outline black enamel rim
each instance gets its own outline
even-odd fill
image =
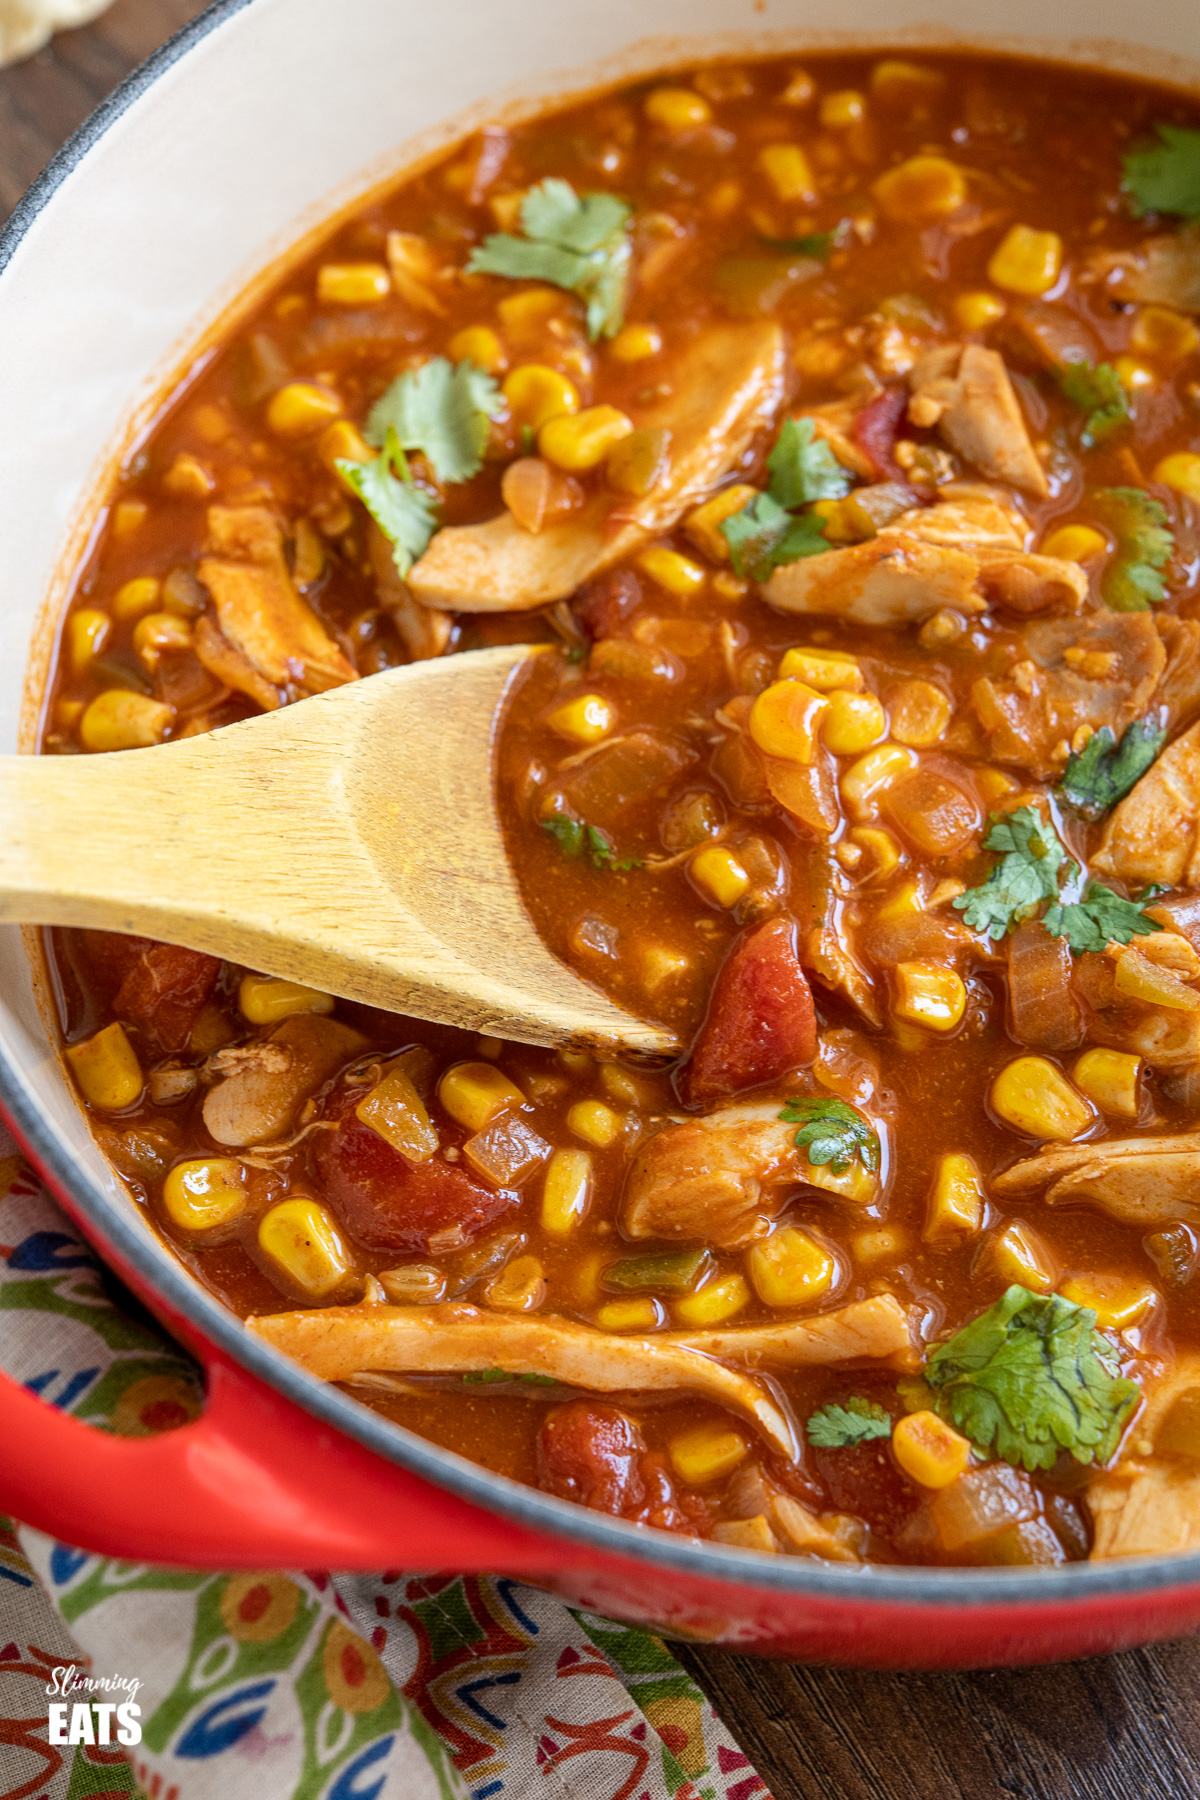
[[[183,1315],[216,1347],[309,1413],[390,1461],[488,1511],[541,1534],[568,1539],[580,1547],[750,1589],[876,1607],[981,1608],[996,1613],[996,1628],[1004,1628],[1004,1610],[1016,1605],[1052,1609],[1065,1624],[1081,1604],[1175,1591],[1200,1583],[1200,1553],[1030,1572],[826,1565],[732,1550],[648,1532],[522,1486],[393,1425],[246,1334],[239,1321],[146,1234],[73,1158],[26,1084],[20,1067],[0,1044],[0,1099],[36,1162],[72,1199],[100,1242],[109,1245],[165,1303]],[[257,0],[215,0],[121,82],[59,150],[16,207],[0,233],[0,274],[60,187],[114,123],[193,48]]]

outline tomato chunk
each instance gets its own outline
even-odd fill
[[[220,969],[220,959],[187,948],[142,940],[143,948],[124,976],[113,1003],[118,1018],[141,1029],[156,1047],[168,1053],[184,1050],[198,1016],[210,998]]]
[[[885,389],[859,411],[853,422],[852,433],[855,442],[874,462],[879,479],[897,481],[905,478],[894,459],[894,453],[907,403],[907,395],[902,387],[890,387]]]
[[[446,1252],[465,1246],[519,1204],[519,1195],[506,1189],[490,1189],[438,1154],[421,1163],[411,1162],[355,1116],[354,1108],[362,1089],[345,1094],[337,1130],[317,1133],[316,1166],[330,1203],[352,1237],[369,1250],[409,1254]]]
[[[631,1521],[663,1529],[698,1534],[704,1527],[708,1509],[695,1494],[678,1499],[661,1454],[648,1450],[636,1421],[612,1404],[578,1399],[554,1410],[543,1425],[538,1442],[538,1485],[546,1492]]]
[[[642,588],[638,577],[631,569],[608,572],[592,579],[580,589],[571,602],[571,609],[582,630],[594,641],[614,636],[642,599]]]
[[[702,1105],[772,1080],[797,1067],[811,1063],[816,1055],[816,1018],[811,991],[797,956],[795,920],[785,914],[750,929],[736,942],[717,978],[709,1010],[680,1081],[688,1105]]]

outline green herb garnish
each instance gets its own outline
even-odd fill
[[[1121,1375],[1117,1346],[1096,1327],[1096,1314],[1056,1294],[1042,1296],[1012,1285],[995,1305],[930,1354],[924,1369],[925,1379],[936,1395],[936,1411],[981,1450],[1030,1471],[1050,1468],[1064,1449],[1083,1464],[1109,1462],[1140,1397],[1139,1385]]]
[[[414,482],[402,447],[393,429],[386,433],[381,455],[366,464],[342,458],[336,459],[336,466],[393,546],[393,559],[400,576],[406,576],[416,560],[423,555],[437,527],[438,519],[436,503],[432,496]]]
[[[1058,872],[1066,854],[1056,835],[1033,807],[1023,806],[1006,815],[991,814],[991,828],[984,847],[1001,853],[1001,860],[981,885],[968,890],[952,902],[971,929],[999,940],[1015,925],[1032,916],[1043,901],[1058,899]]]
[[[557,1386],[557,1378],[537,1373],[514,1373],[498,1368],[490,1368],[485,1370],[464,1373],[461,1378],[463,1384],[492,1384],[515,1381],[538,1386]]]
[[[831,1403],[821,1408],[808,1419],[806,1429],[809,1442],[817,1448],[855,1447],[865,1442],[890,1438],[892,1431],[892,1419],[881,1405],[853,1396],[843,1405]]]
[[[850,479],[836,459],[827,441],[816,435],[814,423],[810,418],[798,419],[788,417],[784,422],[775,445],[767,459],[768,480],[767,493],[779,506],[791,510],[820,499],[840,499],[850,490]]]
[[[821,520],[814,513],[794,518],[793,510],[821,499],[841,499],[849,490],[850,482],[825,440],[817,437],[812,419],[786,419],[767,461],[768,483],[766,492],[755,495],[739,512],[721,522],[720,529],[729,544],[734,572],[757,581],[766,581],[773,569],[830,549]]]
[[[844,233],[839,229],[792,238],[777,238],[760,235],[760,242],[768,249],[785,254],[797,254],[825,261]]]
[[[440,481],[456,483],[465,481],[479,471],[487,441],[489,421],[504,411],[500,391],[493,377],[467,359],[455,365],[440,356],[400,375],[370,409],[363,432],[369,444],[381,449],[391,430],[404,450],[421,452]]]
[[[1101,579],[1101,595],[1109,609],[1120,612],[1146,611],[1166,598],[1166,589],[1162,574],[1174,550],[1174,537],[1168,525],[1168,515],[1162,503],[1139,488],[1120,487],[1095,490],[1094,498],[1100,518],[1115,535],[1118,550]]]
[[[1162,928],[1147,916],[1140,904],[1119,895],[1100,883],[1090,882],[1082,898],[1072,902],[1057,902],[1049,907],[1042,922],[1053,937],[1065,937],[1073,953],[1103,952],[1109,941],[1127,945],[1134,937],[1151,934]]]
[[[543,281],[575,293],[586,302],[588,337],[614,337],[622,321],[631,260],[627,223],[631,207],[610,193],[593,193],[580,197],[568,181],[550,177],[525,193],[519,216],[526,237],[495,233],[471,253],[467,272]]]
[[[863,1114],[844,1101],[830,1097],[797,1097],[788,1100],[778,1116],[785,1123],[800,1123],[802,1127],[795,1135],[795,1147],[806,1150],[809,1163],[814,1166],[828,1165],[836,1176],[848,1173],[856,1156],[869,1173],[878,1173],[881,1160],[881,1148],[878,1134]]]
[[[1140,216],[1148,212],[1170,213],[1189,219],[1200,218],[1200,130],[1160,123],[1156,127],[1159,143],[1126,152],[1123,157],[1123,190],[1131,196],[1134,212]]]
[[[569,860],[578,860],[587,855],[597,869],[612,871],[628,871],[643,866],[638,859],[618,859],[613,841],[601,829],[572,819],[566,814],[557,814],[542,822],[542,827],[556,842],[563,855]]]
[[[1130,723],[1117,747],[1112,729],[1105,725],[1096,731],[1081,751],[1069,756],[1059,787],[1059,794],[1089,818],[1098,818],[1127,794],[1156,759],[1167,737],[1167,728],[1147,717]]]
[[[1086,449],[1102,442],[1116,430],[1129,422],[1130,416],[1126,392],[1115,369],[1106,363],[1092,365],[1086,362],[1073,362],[1065,365],[1059,372],[1060,386],[1067,399],[1087,413],[1081,440]]]

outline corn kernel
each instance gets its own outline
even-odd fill
[[[1095,1122],[1095,1114],[1091,1106],[1068,1082],[1059,1069],[1043,1057],[1022,1056],[1009,1063],[995,1079],[990,1096],[992,1108],[1006,1124],[1030,1136],[1048,1141],[1070,1141]]]
[[[830,1289],[837,1277],[837,1264],[830,1252],[806,1232],[796,1227],[784,1227],[750,1248],[746,1260],[749,1276],[756,1292],[764,1304],[775,1307],[794,1307],[813,1303]]]
[[[620,1063],[609,1061],[599,1064],[600,1082],[612,1099],[629,1107],[646,1106],[650,1104],[651,1094],[647,1087]]]
[[[333,1215],[313,1198],[294,1197],[271,1207],[260,1220],[257,1236],[259,1248],[293,1286],[314,1299],[324,1298],[340,1285],[351,1267],[350,1258]]]
[[[897,1462],[908,1476],[920,1485],[935,1490],[946,1487],[964,1472],[970,1461],[971,1443],[931,1411],[924,1410],[903,1416],[893,1427],[892,1446]]]
[[[503,1073],[491,1064],[480,1062],[464,1062],[453,1066],[440,1078],[437,1091],[438,1100],[446,1112],[458,1123],[474,1133],[481,1131],[500,1113],[523,1104],[524,1095]]]
[[[539,453],[552,464],[571,473],[585,472],[600,465],[614,445],[633,431],[632,421],[618,409],[610,405],[596,405],[572,415],[552,418],[540,430],[537,441]]]
[[[655,584],[677,597],[686,598],[699,592],[706,580],[706,572],[703,567],[681,554],[664,546],[652,546],[638,556],[637,565]]]
[[[519,1312],[535,1311],[544,1302],[547,1290],[542,1263],[535,1255],[527,1254],[515,1258],[489,1281],[484,1291],[484,1298],[489,1306]]]
[[[895,58],[884,58],[872,68],[870,84],[872,95],[890,104],[922,102],[927,104],[942,93],[945,87],[945,76],[940,72],[926,66]]]
[[[366,442],[357,426],[348,420],[340,419],[329,426],[322,432],[317,444],[317,453],[323,465],[349,488],[336,465],[339,459],[364,464],[374,460],[375,452]]]
[[[813,196],[816,190],[812,168],[803,150],[798,145],[779,143],[767,144],[759,154],[758,165],[781,201],[797,201]]]
[[[138,621],[132,633],[132,647],[140,663],[149,671],[153,672],[164,653],[189,649],[192,642],[192,627],[186,620],[167,612],[151,612]]]
[[[391,280],[388,268],[374,261],[342,264],[325,264],[319,268],[317,278],[317,299],[322,304],[334,304],[354,307],[371,305],[385,298],[391,291]]]
[[[586,693],[566,702],[549,714],[547,724],[560,735],[585,745],[597,743],[612,730],[616,722],[616,712],[610,702],[601,695]]]
[[[720,1324],[744,1310],[750,1299],[749,1287],[741,1274],[733,1273],[707,1282],[695,1292],[674,1302],[672,1306],[673,1319],[681,1326],[698,1328]]]
[[[739,483],[722,490],[686,515],[684,522],[684,531],[708,559],[715,563],[728,563],[730,559],[730,546],[724,534],[719,528],[721,523],[743,509],[748,502],[756,497],[758,490],[747,484]]]
[[[1156,380],[1154,371],[1144,363],[1130,356],[1119,356],[1113,366],[1122,386],[1132,391],[1148,388],[1154,385]]]
[[[572,1149],[556,1149],[549,1160],[544,1177],[541,1211],[541,1222],[544,1230],[556,1237],[566,1237],[586,1215],[592,1191],[593,1168],[589,1152]]]
[[[1023,225],[1013,225],[989,260],[988,277],[995,285],[1020,295],[1037,296],[1048,292],[1057,282],[1062,268],[1063,246],[1059,234],[1049,231],[1038,231]]]
[[[684,133],[698,129],[711,122],[712,112],[707,102],[698,94],[687,88],[664,86],[652,90],[644,103],[644,114],[649,121],[671,133]]]
[[[623,1132],[624,1120],[622,1116],[602,1102],[595,1100],[585,1100],[576,1103],[569,1109],[566,1121],[569,1130],[585,1141],[599,1148],[605,1148],[617,1140]]]
[[[959,295],[952,304],[952,311],[956,322],[961,329],[969,331],[984,331],[1002,317],[1006,310],[1005,304],[998,296],[984,290],[980,290]]]
[[[790,76],[787,87],[779,97],[783,104],[799,107],[809,104],[816,95],[816,85],[812,77],[802,69],[796,69]]]
[[[448,346],[448,356],[456,362],[466,360],[493,375],[502,372],[507,367],[507,359],[500,338],[490,327],[477,325],[464,328],[452,337]]]
[[[1141,1278],[1116,1275],[1088,1275],[1072,1277],[1062,1283],[1060,1291],[1063,1297],[1080,1306],[1089,1308],[1095,1312],[1097,1327],[1102,1330],[1124,1331],[1139,1322],[1159,1298],[1152,1284]]]
[[[1135,352],[1164,360],[1177,361],[1195,353],[1200,347],[1200,331],[1192,321],[1181,314],[1165,307],[1150,305],[1141,309],[1135,319],[1131,335],[1131,346]]]
[[[248,1198],[244,1166],[235,1159],[214,1157],[192,1160],[175,1165],[165,1177],[162,1196],[164,1208],[171,1222],[179,1229],[191,1232],[200,1232],[227,1225],[246,1211]]]
[[[149,513],[149,506],[144,500],[138,499],[120,501],[113,510],[112,521],[112,528],[115,538],[122,539],[134,535],[144,523]]]
[[[807,1163],[803,1167],[802,1180],[811,1186],[836,1195],[852,1204],[862,1206],[871,1204],[877,1196],[879,1184],[877,1175],[868,1170],[861,1161],[855,1158],[845,1170],[837,1173],[830,1164]]]
[[[948,159],[934,155],[917,155],[889,170],[873,184],[872,193],[886,217],[894,222],[911,225],[930,224],[955,212],[964,204],[967,196],[966,180],[962,170]]]
[[[992,1238],[987,1247],[986,1261],[998,1277],[1007,1285],[1018,1284],[1038,1293],[1049,1293],[1053,1288],[1057,1278],[1056,1266],[1047,1247],[1034,1231],[1021,1221],[1014,1221]]]
[[[193,455],[187,452],[179,452],[161,479],[165,492],[180,499],[205,500],[214,489],[215,482],[211,471]]]
[[[54,709],[54,722],[59,730],[65,732],[73,732],[77,727],[86,708],[86,703],[80,700],[63,697],[56,701]]]
[[[849,842],[860,849],[863,854],[852,867],[860,883],[878,883],[890,876],[899,865],[902,852],[898,841],[890,831],[883,827],[852,827],[848,834]]]
[[[750,876],[730,851],[719,845],[708,845],[699,850],[688,865],[690,876],[710,899],[726,909],[733,908],[750,888]]]
[[[990,807],[1007,795],[1016,791],[1019,785],[1014,778],[995,768],[981,767],[975,770],[976,785],[981,798]]]
[[[964,1154],[951,1153],[941,1156],[933,1187],[928,1200],[923,1237],[927,1243],[942,1246],[954,1246],[979,1233],[983,1226],[985,1199],[979,1169],[973,1158]]]
[[[803,765],[811,764],[815,755],[817,731],[830,704],[828,698],[798,680],[786,679],[773,684],[758,695],[750,712],[748,727],[752,741],[767,755]]]
[[[668,1446],[669,1459],[676,1473],[688,1486],[697,1487],[725,1478],[743,1462],[749,1453],[748,1444],[740,1434],[728,1426],[709,1425],[698,1428],[672,1439]]]
[[[930,748],[941,740],[949,724],[952,712],[951,702],[942,689],[927,681],[915,679],[901,682],[887,692],[891,736],[896,742],[915,749]]]
[[[669,468],[670,432],[664,429],[632,430],[618,439],[605,457],[605,477],[609,485],[619,492],[638,497],[646,495],[664,479]]]
[[[836,755],[856,755],[879,741],[887,733],[888,721],[880,701],[871,693],[836,690],[828,695],[829,704],[821,722],[821,737],[827,748]]]
[[[65,1054],[79,1088],[88,1104],[102,1111],[117,1112],[133,1105],[140,1097],[143,1087],[143,1075],[135,1052],[121,1023],[113,1022],[85,1042],[67,1047]]]
[[[249,1022],[256,1025],[273,1024],[295,1015],[310,1013],[326,1014],[333,1011],[335,1002],[333,996],[290,981],[256,974],[247,974],[240,981],[238,993],[239,1010]]]
[[[621,363],[634,363],[651,358],[659,353],[663,346],[663,338],[658,326],[647,324],[628,324],[616,334],[610,346],[610,353]]]
[[[487,203],[493,218],[500,231],[510,234],[516,233],[519,227],[521,211],[525,196],[525,190],[515,190],[489,195]]]
[[[579,410],[579,396],[573,384],[564,374],[543,365],[525,364],[513,370],[505,379],[502,390],[515,424],[528,426],[536,434],[550,421],[564,416],[577,414]]]
[[[896,991],[893,1006],[895,1016],[908,1023],[941,1033],[955,1030],[963,1018],[966,1002],[966,991],[962,979],[952,970],[928,961],[899,962],[894,970]]]
[[[160,742],[170,728],[174,718],[174,710],[170,705],[128,690],[109,689],[90,702],[80,722],[80,740],[87,750],[97,752],[147,747]]]
[[[615,1332],[626,1331],[644,1331],[657,1329],[665,1320],[662,1306],[650,1296],[639,1296],[624,1299],[609,1301],[600,1307],[596,1315],[596,1323],[603,1330]]]
[[[885,744],[869,750],[841,775],[839,786],[843,797],[849,807],[860,817],[868,816],[872,804],[879,794],[901,775],[916,767],[918,759],[912,750],[899,745]]]
[[[841,90],[828,93],[822,98],[819,108],[819,117],[822,124],[830,128],[844,128],[862,122],[866,116],[866,100],[862,94],[854,90]]]
[[[154,610],[158,604],[161,586],[157,579],[150,577],[139,577],[124,583],[112,599],[112,615],[121,623],[133,621]]]
[[[401,1067],[392,1067],[368,1092],[355,1108],[356,1117],[412,1163],[426,1162],[439,1149],[439,1138],[431,1122],[426,1108],[409,1074]]]
[[[281,387],[272,397],[267,410],[267,425],[276,435],[286,438],[296,438],[315,434],[337,417],[343,409],[336,393],[312,383],[294,382]]]
[[[1105,553],[1109,546],[1104,534],[1090,526],[1073,524],[1059,528],[1051,533],[1041,546],[1041,554],[1067,561],[1083,564]]]
[[[899,1227],[882,1226],[859,1232],[850,1239],[850,1246],[855,1262],[866,1265],[885,1260],[893,1261],[906,1253],[909,1245],[908,1234]]]
[[[796,647],[786,651],[781,660],[778,673],[781,679],[794,679],[819,692],[838,690],[857,693],[864,688],[864,678],[856,656],[846,652]]]
[[[72,673],[78,675],[84,673],[94,656],[101,654],[110,640],[113,623],[108,613],[86,607],[72,613],[68,620],[68,633]]]
[[[1133,1054],[1100,1048],[1086,1050],[1078,1059],[1072,1070],[1073,1079],[1084,1095],[1105,1114],[1135,1120],[1139,1110],[1139,1079],[1142,1066],[1141,1059]]]
[[[747,579],[735,575],[730,571],[722,570],[713,575],[711,582],[712,591],[721,599],[736,602],[746,597],[750,590],[750,584]]]
[[[1200,455],[1192,452],[1177,452],[1160,460],[1154,469],[1153,479],[1166,485],[1182,495],[1200,503]]]
[[[517,336],[528,336],[539,331],[562,309],[564,302],[562,292],[552,287],[538,286],[507,297],[498,303],[497,312],[506,331]]]

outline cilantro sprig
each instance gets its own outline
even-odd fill
[[[505,233],[492,234],[472,254],[467,265],[468,273],[488,273],[512,279],[540,280],[575,293],[586,303],[588,337],[615,336],[622,322],[632,254],[627,227],[632,208],[611,193],[578,194],[568,181],[551,176],[529,190],[521,201],[520,218],[524,238]]]
[[[555,1377],[533,1372],[517,1373],[506,1371],[498,1367],[494,1367],[484,1370],[467,1372],[462,1375],[461,1379],[464,1384],[478,1384],[489,1385],[504,1382],[518,1382],[530,1385],[552,1387],[558,1385]]]
[[[1162,503],[1139,488],[1115,487],[1094,490],[1093,498],[1098,516],[1113,531],[1117,552],[1101,579],[1101,596],[1110,610],[1121,612],[1146,611],[1166,598],[1166,588],[1162,573],[1174,551],[1174,538],[1168,524],[1168,515]]]
[[[343,458],[335,459],[337,468],[393,546],[393,561],[402,578],[426,550],[439,521],[434,497],[415,484],[404,453],[394,429],[387,430],[380,456],[365,464]]]
[[[821,520],[814,514],[793,517],[797,509],[820,499],[841,499],[849,490],[850,482],[824,439],[817,437],[812,419],[786,419],[767,461],[768,481],[767,491],[756,495],[740,511],[722,522],[720,528],[729,545],[735,573],[764,582],[773,569],[830,549]]]
[[[587,856],[595,867],[600,870],[625,872],[643,866],[639,859],[619,859],[613,841],[598,827],[575,820],[564,814],[556,814],[542,822],[542,827],[555,841],[564,857],[570,860],[579,860]]]
[[[1121,896],[1102,884],[1093,881],[1089,883],[1084,893],[1074,901],[1056,902],[1048,908],[1042,922],[1053,937],[1066,937],[1071,950],[1076,953],[1103,952],[1108,943],[1129,944],[1133,938],[1157,932],[1161,927],[1148,917],[1138,903]]]
[[[1084,448],[1091,448],[1101,443],[1130,420],[1127,396],[1116,370],[1107,363],[1095,365],[1085,362],[1073,362],[1065,365],[1060,371],[1059,382],[1065,397],[1087,414],[1081,439]]]
[[[1159,141],[1127,152],[1123,157],[1123,189],[1130,196],[1134,212],[1140,216],[1150,212],[1174,214],[1187,219],[1200,219],[1200,130],[1159,123],[1156,128]]]
[[[1112,1339],[1096,1329],[1096,1313],[1057,1294],[1042,1296],[1015,1284],[989,1309],[930,1354],[923,1375],[935,1395],[935,1410],[982,1451],[1030,1471],[1051,1468],[1062,1450],[1082,1464],[1108,1463],[1141,1396],[1137,1383],[1121,1375],[1118,1350]]]
[[[853,1396],[842,1405],[830,1402],[808,1418],[806,1430],[809,1441],[816,1448],[855,1447],[865,1442],[891,1438],[892,1420],[883,1407],[876,1403]]]
[[[1059,870],[1067,854],[1055,833],[1035,809],[1026,805],[1006,815],[991,814],[991,828],[984,847],[1000,853],[1001,859],[982,884],[965,892],[951,902],[971,929],[997,940],[1034,913],[1044,901],[1058,899]]]
[[[500,391],[493,377],[467,359],[453,366],[445,357],[435,357],[416,369],[402,373],[375,403],[365,422],[364,435],[370,445],[382,449],[391,430],[404,450],[421,452],[440,481],[451,483],[465,482],[481,469],[489,422],[504,410]]]
[[[879,1135],[860,1111],[840,1099],[818,1096],[790,1098],[778,1116],[784,1123],[801,1125],[795,1136],[795,1147],[806,1150],[809,1163],[814,1166],[828,1165],[835,1175],[847,1174],[856,1157],[869,1173],[877,1173],[882,1162]]]
[[[1072,754],[1066,763],[1058,791],[1064,799],[1089,818],[1098,818],[1127,794],[1156,759],[1167,737],[1167,727],[1148,716],[1130,723],[1117,746],[1113,731],[1107,726],[1099,727],[1081,751]]]

